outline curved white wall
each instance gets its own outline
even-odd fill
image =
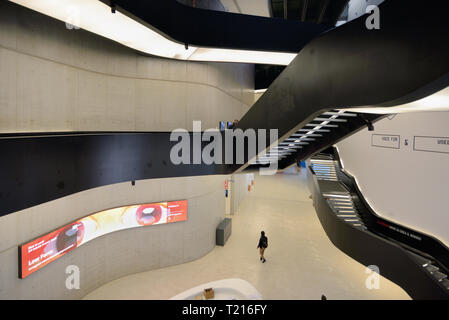
[[[449,211],[448,207],[449,153],[438,153],[413,150],[413,136],[449,137],[449,112],[421,112],[397,114],[394,118],[381,120],[374,125],[375,131],[371,132],[365,129],[344,140],[337,145],[345,170],[355,176],[363,194],[376,212],[385,218],[425,233],[434,236],[449,246]],[[394,149],[371,146],[372,134],[400,135],[400,149]],[[408,145],[404,145],[407,139]]]
[[[101,285],[123,276],[130,274],[187,262],[201,257],[215,247],[215,229],[224,217],[225,204],[224,187],[225,176],[200,176],[179,178],[153,179],[137,181],[135,187],[128,182],[92,189],[8,215],[0,217],[0,299],[73,299],[80,298]],[[18,246],[80,218],[105,209],[133,204],[182,199],[188,199],[188,221],[130,229],[111,233],[91,241],[67,254],[24,279],[18,279]],[[72,264],[80,267],[80,289],[68,290],[65,285],[66,277],[65,268]]]
[[[1,1],[0,9],[0,132],[41,131],[169,131],[176,128],[191,129],[193,120],[203,120],[203,128],[216,128],[220,120],[238,120],[254,102],[254,66],[245,64],[187,62],[144,56],[118,44],[82,30],[68,30],[63,23],[6,1]]]

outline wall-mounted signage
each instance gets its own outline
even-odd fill
[[[116,231],[131,228],[170,223],[187,220],[187,200],[176,201],[134,205],[106,210],[88,216],[69,224],[20,246],[19,247],[19,278],[24,278],[43,267],[61,257],[65,254],[89,241],[106,234]]]
[[[422,241],[422,237],[408,230],[403,229],[399,227],[395,226],[383,221],[377,220],[377,224],[384,227],[401,234],[410,238],[412,238],[419,241]]]
[[[372,134],[371,145],[377,147],[382,147],[386,148],[399,149],[400,147],[400,136],[398,135],[392,135],[376,134]]]
[[[449,155],[449,137],[439,137],[419,136],[415,136],[414,139],[414,150],[419,151],[423,151],[441,153],[448,153]]]

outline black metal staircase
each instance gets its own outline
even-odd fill
[[[400,284],[413,298],[422,299],[449,299],[449,282],[448,273],[449,249],[436,239],[432,237],[393,223],[376,215],[366,202],[352,177],[342,170],[336,149],[330,148],[323,153],[316,154],[310,160],[309,168],[312,175],[309,179],[316,179],[316,184],[311,188],[315,190],[314,197],[314,204],[324,229],[336,246],[353,258],[365,264],[372,263],[378,265],[382,275],[386,275],[389,279]],[[374,242],[382,240],[384,245],[388,245],[393,248],[400,248],[406,258],[401,260],[401,264],[394,263],[394,257],[386,250],[377,249],[370,242]],[[409,238],[402,236],[403,233],[394,234],[387,229],[378,226],[389,226],[393,224],[395,230],[401,229],[408,233],[413,233],[419,237]],[[323,204],[328,209],[327,214],[332,214],[338,219],[338,223],[326,224]],[[407,268],[407,264],[413,265],[415,272],[422,272],[419,277],[412,276],[407,272],[399,270],[399,265],[403,268]],[[354,236],[363,240],[356,244],[347,242]],[[351,230],[364,233],[363,237]],[[419,242],[415,241],[416,238],[423,239]],[[347,226],[342,228],[339,223]],[[365,247],[365,251],[359,249]],[[310,181],[309,186],[314,184]],[[355,249],[354,245],[360,248]]]
[[[315,174],[318,181],[331,181],[335,183],[335,191],[323,193],[325,199],[338,217],[350,225],[359,229],[366,230],[367,228],[362,219],[353,201],[351,193],[343,187],[345,186],[339,184],[339,180],[337,175],[338,165],[337,161],[330,154],[317,154],[311,158],[310,163],[311,168]]]
[[[367,119],[372,123],[382,119],[386,115],[376,114],[362,114],[335,109],[322,113],[314,118],[288,137],[280,141],[277,145],[270,148],[251,163],[253,165],[260,165],[264,166],[276,162],[280,169],[284,169],[297,161],[303,160],[354,133],[361,129],[365,128]]]

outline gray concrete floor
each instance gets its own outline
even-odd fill
[[[323,293],[330,299],[411,299],[402,289],[390,281],[381,277],[379,289],[367,289],[365,283],[367,276],[365,267],[340,251],[330,242],[320,224],[312,205],[306,183],[305,170],[298,174],[293,169],[287,172],[271,176],[256,176],[255,185],[243,201],[238,211],[233,216],[233,230],[230,238],[224,247],[217,247],[204,257],[188,263],[150,271],[124,277],[106,284],[87,295],[84,299],[167,299],[183,291],[203,283],[229,278],[239,278],[249,281],[262,293],[264,299],[319,299]],[[257,245],[260,230],[265,230],[269,240],[269,247],[265,254],[267,261],[264,265],[259,260]]]

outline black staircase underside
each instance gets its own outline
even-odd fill
[[[380,5],[382,17],[380,30],[368,30],[365,25],[365,15],[323,34],[309,43],[285,69],[240,121],[238,127],[243,129],[250,128],[278,128],[281,141],[324,112],[338,108],[348,108],[360,106],[387,106],[403,104],[438,91],[448,85],[449,57],[449,42],[443,40],[449,37],[449,21],[444,17],[442,5],[438,2],[423,6],[414,2],[407,3],[405,8],[402,1],[387,1]],[[418,15],[421,18],[419,24],[416,19]]]
[[[194,46],[251,50],[291,52],[297,53],[312,39],[331,28],[330,26],[297,21],[276,19],[195,8],[182,5],[175,0],[148,1],[136,0],[114,0],[117,9],[133,18],[158,30],[170,38],[178,42]],[[107,4],[111,4],[111,0],[100,0]]]

